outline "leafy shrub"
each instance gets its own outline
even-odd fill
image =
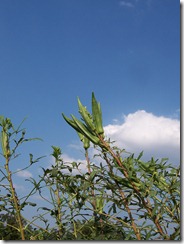
[[[60,147],[52,146],[52,156],[55,161],[50,168],[42,168],[43,171],[38,180],[31,178],[27,179],[33,186],[31,191],[25,196],[20,198],[14,188],[12,175],[18,172],[11,172],[11,163],[13,159],[17,157],[17,148],[23,143],[34,140],[39,138],[25,139],[26,130],[21,129],[21,124],[16,130],[10,119],[0,116],[2,157],[5,161],[0,164],[1,179],[0,183],[1,187],[0,204],[1,213],[0,226],[2,239],[43,240],[180,240],[180,167],[174,167],[167,163],[167,159],[157,160],[152,158],[147,162],[142,161],[143,151],[137,158],[133,154],[129,154],[123,149],[117,148],[111,140],[105,137],[102,121],[102,113],[100,105],[96,100],[94,93],[92,93],[92,112],[91,114],[78,98],[78,103],[81,120],[72,115],[71,119],[67,117],[63,114],[64,119],[77,133],[83,144],[86,163],[86,170],[81,171],[80,167],[82,163],[72,162],[64,162],[62,158],[62,153]],[[31,207],[37,207],[38,215],[34,216],[32,220],[28,220],[22,215],[24,208],[29,205]],[[44,200],[45,206],[37,206],[37,203],[29,201],[34,194],[38,194]],[[27,169],[43,158],[33,159],[33,154],[30,154],[30,164],[24,167]],[[44,227],[38,226],[35,221],[39,219],[44,225]],[[89,151],[93,148],[93,156],[89,159]],[[50,226],[50,219],[54,220],[55,226]]]

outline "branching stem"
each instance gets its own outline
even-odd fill
[[[157,216],[153,216],[152,211],[153,211],[151,206],[149,203],[149,201],[146,201],[142,196],[139,190],[132,181],[130,182],[135,192],[140,198],[142,202],[143,205],[152,219],[157,228],[158,231],[164,238],[165,239],[169,240],[169,236],[166,235],[163,230],[159,222],[159,220]],[[99,136],[101,148],[104,150],[104,148],[108,151],[115,160],[120,168],[123,170],[123,173],[126,178],[129,179],[128,171],[127,170],[122,163],[121,159],[117,156],[109,145],[103,138],[104,137]],[[133,218],[130,210],[127,204],[125,206],[132,222],[132,226],[137,237],[138,238],[140,238],[139,233],[133,220]],[[124,193],[120,188],[119,186],[120,193],[124,202],[126,203],[126,199]]]
[[[7,155],[6,158],[6,162],[5,167],[7,174],[7,178],[10,186],[11,196],[12,194],[13,204],[15,208],[16,214],[15,218],[16,217],[19,228],[19,229],[21,236],[22,240],[25,240],[24,228],[23,226],[21,214],[19,200],[17,196],[15,188],[14,188],[12,179],[11,172],[9,168],[9,159]]]

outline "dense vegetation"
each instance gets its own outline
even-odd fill
[[[92,92],[92,110],[91,114],[78,98],[79,112],[81,116],[81,121],[72,115],[71,119],[63,114],[63,118],[78,134],[83,144],[86,163],[86,171],[83,162],[63,162],[61,148],[52,145],[52,155],[54,162],[50,168],[42,168],[42,173],[37,177],[25,179],[32,185],[32,189],[24,196],[19,196],[13,181],[14,177],[20,170],[13,172],[12,168],[13,160],[19,156],[17,150],[22,144],[38,138],[26,138],[26,130],[22,128],[22,124],[16,129],[10,119],[0,116],[1,138],[0,185],[0,239],[5,240],[124,240],[180,240],[180,168],[168,164],[167,159],[157,160],[151,158],[147,163],[142,160],[143,153],[136,157],[123,149],[117,148],[111,140],[105,136],[102,124],[102,114],[100,105]],[[37,215],[29,220],[24,217],[24,208],[37,208]],[[30,162],[22,170],[28,169],[40,161],[43,157],[35,158],[30,154]],[[48,205],[38,206],[37,202],[31,201],[36,193]],[[45,224],[38,227],[37,220]],[[94,153],[89,159],[89,151]],[[51,218],[55,225],[50,225]]]

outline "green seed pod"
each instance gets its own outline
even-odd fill
[[[98,134],[103,135],[104,133],[104,131],[102,123],[102,114],[101,110],[100,103],[97,102],[95,96],[93,92],[92,94],[92,110],[93,120]]]
[[[99,143],[99,138],[96,136],[92,134],[91,133],[85,125],[74,116],[72,115],[73,120],[78,128],[79,132],[88,138],[92,143],[97,144]]]
[[[84,139],[83,143],[84,149],[86,149],[87,150],[90,146],[90,140],[88,138],[84,137]]]
[[[67,117],[62,113],[62,115],[66,122],[78,132],[80,133],[81,131],[78,127],[75,122]]]
[[[92,134],[96,134],[94,133],[96,129],[95,130],[95,126],[94,126],[92,117],[88,111],[87,111],[86,107],[84,107],[80,101],[79,97],[78,99],[79,113],[80,113],[83,119],[86,124],[86,125]]]
[[[83,143],[83,145],[84,149],[88,149],[90,147],[90,143],[89,139],[82,134],[78,132],[77,133],[80,139]]]

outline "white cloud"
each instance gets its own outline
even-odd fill
[[[66,154],[62,154],[62,158],[64,162],[70,162],[68,163],[75,162],[79,163],[79,162],[83,163],[87,162],[85,160],[77,159],[74,158]]]
[[[116,145],[130,152],[139,153],[143,150],[146,157],[150,157],[152,156],[155,158],[168,157],[172,163],[179,163],[180,159],[180,123],[178,119],[167,118],[163,116],[157,116],[147,112],[143,110],[139,110],[134,113],[124,116],[124,122],[120,124],[110,124],[105,127],[105,132],[108,137],[116,141]]]
[[[79,159],[79,158],[77,159],[67,154],[63,153],[61,157],[62,158],[65,165],[71,166],[72,161],[73,162],[76,162],[78,164],[80,163],[79,167],[77,168],[79,169],[74,169],[72,172],[72,174],[77,174],[87,172],[87,161],[83,159]],[[54,159],[52,156],[51,162],[54,166],[55,161],[54,163]],[[69,173],[71,173],[66,169],[65,168],[64,172]],[[50,164],[49,167],[51,166]]]
[[[180,124],[179,120],[174,117],[169,118],[162,116],[157,116],[151,113],[149,113],[143,110],[139,110],[134,113],[129,114],[124,116],[123,122],[119,122],[119,120],[113,118],[112,123],[104,127],[106,137],[111,139],[111,141],[115,141],[114,144],[128,152],[133,153],[137,156],[141,151],[145,151],[144,152],[143,160],[150,160],[152,156],[156,159],[165,158],[169,157],[169,162],[175,164],[179,164],[180,160]],[[71,149],[71,153],[67,154],[66,153],[62,154],[62,159],[66,165],[73,162],[80,163],[79,170],[83,173],[87,171],[87,163],[83,153],[82,157],[78,157],[72,156],[72,151],[76,150],[76,148],[78,152],[83,150],[82,144],[78,141],[77,144],[70,144],[69,146]],[[102,160],[97,157],[93,158],[94,154],[98,154],[98,151],[92,147],[89,151],[91,162],[96,163],[102,162]],[[73,174],[79,173],[77,169],[73,170]],[[54,164],[54,158],[50,161]],[[125,158],[129,155],[125,154]]]
[[[132,8],[134,7],[134,4],[130,3],[132,2],[120,1],[120,6],[122,6]]]
[[[32,177],[32,173],[30,171],[26,170],[22,170],[18,169],[17,172],[18,170],[17,175],[18,177],[27,178]]]

